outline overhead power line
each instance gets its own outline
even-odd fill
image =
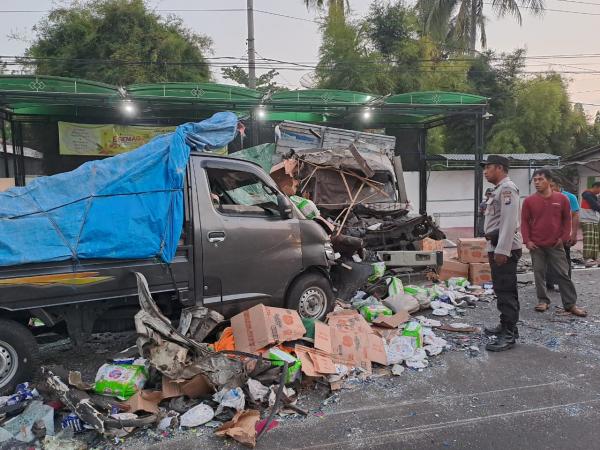
[[[151,61],[147,60],[129,60],[49,57],[36,57],[9,55],[0,55],[0,61],[6,65],[15,66],[23,66],[41,64],[45,62],[63,62],[78,65],[136,65],[159,66],[198,66],[209,65],[216,68],[247,65],[247,58],[242,57],[224,56],[207,57],[203,60],[194,62],[162,60]],[[416,60],[414,64],[423,63],[437,63],[419,68],[402,69],[406,72],[439,73],[461,73],[468,69],[473,73],[484,72],[472,68],[472,59],[452,59],[443,61],[427,60]],[[261,57],[256,60],[257,67],[269,69],[303,71],[314,70],[319,67],[317,63],[306,63]],[[555,62],[548,61],[547,65],[554,65],[573,68],[578,70],[544,70],[534,71],[520,70],[520,73],[539,74],[551,73],[574,74],[599,74],[600,70],[591,69]],[[403,61],[386,60],[374,61],[350,62],[338,61],[327,70],[341,70],[348,67],[371,67],[379,65],[404,63]],[[559,55],[546,55],[533,58],[543,58],[555,57]],[[600,54],[590,54],[585,57],[600,57]],[[575,62],[575,64],[586,65],[582,62]],[[319,66],[325,69],[328,67],[323,65]],[[497,58],[499,62],[504,58]]]
[[[214,12],[218,13],[223,12],[246,12],[246,8],[224,8],[208,9],[190,8],[178,9],[175,8],[171,9],[152,9],[156,12],[168,13],[201,12]],[[320,24],[323,22],[317,20],[304,18],[276,12],[257,9],[253,11],[261,14],[274,16],[311,23]],[[0,10],[0,13],[10,14],[11,13],[25,13],[46,14],[52,11],[48,10],[28,10],[22,9],[16,10]]]
[[[600,16],[600,13],[587,12],[581,11],[571,10],[567,10],[548,8],[544,7],[542,11],[545,12],[551,12],[562,13],[582,15],[593,16]],[[524,6],[519,6],[519,9],[532,10],[539,11],[539,8]],[[482,2],[486,5],[494,6],[494,3],[490,2]],[[574,0],[569,0],[570,2]]]
[[[153,10],[157,12],[173,13],[186,12],[246,12],[246,9],[240,8],[177,8],[165,9],[159,8]],[[322,21],[294,16],[278,12],[255,9],[254,11],[263,14],[318,24],[322,24]],[[596,13],[576,10],[567,10],[551,8],[544,8],[543,11],[548,12],[596,16],[600,15],[600,13]],[[16,9],[10,10],[0,10],[0,13],[33,13],[40,14],[49,13],[51,10]],[[581,4],[591,6],[600,6],[600,3],[588,2],[581,0],[555,0],[566,3]],[[538,10],[538,8],[523,6],[519,6],[520,9],[532,10]],[[487,5],[494,6],[493,2],[482,2]]]

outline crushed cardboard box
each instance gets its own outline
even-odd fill
[[[426,238],[421,241],[421,246],[423,251],[431,251],[429,252],[438,251],[443,251],[444,247],[444,241],[442,240],[435,240],[430,238]]]
[[[439,274],[439,280],[445,281],[451,278],[455,277],[459,277],[468,278],[469,272],[469,265],[452,259],[444,260],[444,261]]]
[[[470,263],[469,266],[469,279],[472,284],[480,286],[484,284],[492,281],[491,268],[489,263]]]
[[[459,238],[457,241],[458,248],[457,249],[459,261],[463,263],[484,263],[488,261],[487,248],[487,242],[485,238]]]
[[[253,353],[271,344],[293,341],[302,338],[306,332],[306,330],[297,312],[292,310],[281,308],[269,307],[259,304],[235,316],[231,319],[231,323],[236,347],[236,350]]]

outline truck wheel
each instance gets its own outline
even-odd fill
[[[297,310],[301,318],[319,319],[323,319],[333,306],[333,293],[329,281],[322,275],[314,273],[308,273],[299,277],[293,284],[288,292],[287,303],[288,308]]]
[[[33,335],[25,326],[13,321],[0,319],[0,395],[12,394],[17,384],[26,381],[33,381],[36,371],[39,366],[39,352],[38,345]]]

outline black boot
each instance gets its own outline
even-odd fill
[[[497,352],[508,350],[514,346],[516,342],[514,334],[511,330],[505,329],[498,335],[496,340],[491,342],[486,345],[486,351]]]
[[[499,336],[502,332],[504,329],[504,325],[502,324],[498,324],[497,326],[493,327],[485,327],[484,329],[484,333],[488,336],[493,336],[491,335]],[[518,327],[515,325],[512,330],[514,335],[515,339],[519,339],[519,334]]]

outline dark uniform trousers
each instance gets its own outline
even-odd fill
[[[516,325],[519,319],[519,313],[520,307],[518,298],[517,281],[517,264],[522,254],[522,250],[513,250],[506,263],[500,266],[495,263],[493,252],[488,253],[491,271],[493,286],[497,299],[497,308],[500,312],[500,323],[511,329]]]

